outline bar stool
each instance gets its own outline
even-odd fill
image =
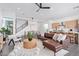
[[[75,36],[73,35],[68,36],[70,37],[70,43],[75,43]]]

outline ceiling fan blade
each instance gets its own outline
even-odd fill
[[[50,9],[50,7],[44,7],[43,8],[42,3],[34,3],[40,8],[35,12],[39,12],[40,9]]]
[[[37,10],[35,11],[38,12],[39,12],[40,8]]]
[[[50,7],[43,7],[40,9],[50,9]]]
[[[34,3],[39,7],[40,9],[40,5],[38,3]]]

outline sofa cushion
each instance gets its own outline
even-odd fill
[[[62,41],[66,39],[67,35],[63,35],[61,39]]]
[[[48,40],[43,41],[43,45],[51,50],[54,50],[52,51],[56,52],[62,49],[62,45],[52,40],[48,39]]]
[[[54,33],[44,33],[44,37],[47,38],[52,39],[52,36],[54,36]]]
[[[58,34],[57,42],[58,40],[60,42],[63,35],[62,34]]]
[[[53,38],[52,36],[53,40],[55,40],[56,41],[59,35],[60,34],[54,34]]]

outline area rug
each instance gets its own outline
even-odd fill
[[[48,49],[49,48],[44,48],[44,46],[43,46],[41,41],[39,39],[38,42],[37,46],[38,45],[36,48],[32,49],[25,49],[21,47],[20,48],[20,43],[18,43],[16,44],[16,48],[14,48],[14,50],[8,55],[11,56],[54,56],[54,52],[53,51]],[[67,54],[68,53],[70,52],[64,49],[62,49],[56,53],[56,56],[63,56]]]
[[[44,48],[44,47],[41,41],[39,39],[38,44],[38,46],[41,50],[39,54],[39,56],[54,56],[54,52],[48,49],[49,48]],[[70,52],[64,49],[62,49],[56,53],[56,56],[63,56],[67,54],[68,53]]]
[[[49,48],[45,48],[41,50],[38,56],[54,56],[54,52],[53,51],[48,49]],[[68,53],[70,52],[64,49],[62,49],[56,53],[56,56],[63,56],[67,54]]]
[[[56,53],[56,56],[63,56],[67,54],[68,53],[70,52],[64,49],[63,49]]]

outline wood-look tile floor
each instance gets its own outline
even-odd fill
[[[74,44],[70,47],[66,49],[70,52],[64,56],[79,56],[79,45],[75,44]]]
[[[6,56],[14,49],[14,45],[11,43],[8,47],[8,43],[4,44],[4,45],[2,49],[2,53],[1,51],[0,56]]]

